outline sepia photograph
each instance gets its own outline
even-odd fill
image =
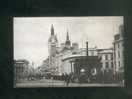
[[[124,74],[124,20],[123,16],[99,16],[101,17],[93,16],[83,17],[13,17],[13,32],[14,38],[13,36],[14,56],[14,88],[24,88],[45,87],[124,87],[124,81],[125,83]]]

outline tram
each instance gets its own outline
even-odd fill
[[[98,75],[101,69],[101,65],[100,58],[99,60],[97,56],[83,56],[77,59],[75,59],[74,66],[74,74],[77,75],[78,81],[81,83],[88,83],[97,82],[99,77],[98,76],[100,75]]]

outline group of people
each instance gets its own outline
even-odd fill
[[[73,80],[73,78],[74,76],[72,72],[70,74],[64,73],[62,74],[62,78],[65,82],[66,86],[68,86],[70,82],[74,81]]]

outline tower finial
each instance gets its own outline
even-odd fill
[[[54,28],[52,23],[51,30],[51,35],[54,35]]]
[[[67,49],[68,47],[68,50],[71,46],[71,42],[70,42],[68,30],[67,31],[66,40],[65,45]]]
[[[68,28],[67,30],[67,35],[66,40],[69,40]]]

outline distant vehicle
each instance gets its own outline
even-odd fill
[[[51,73],[47,73],[44,75],[45,79],[50,79],[51,77]]]

